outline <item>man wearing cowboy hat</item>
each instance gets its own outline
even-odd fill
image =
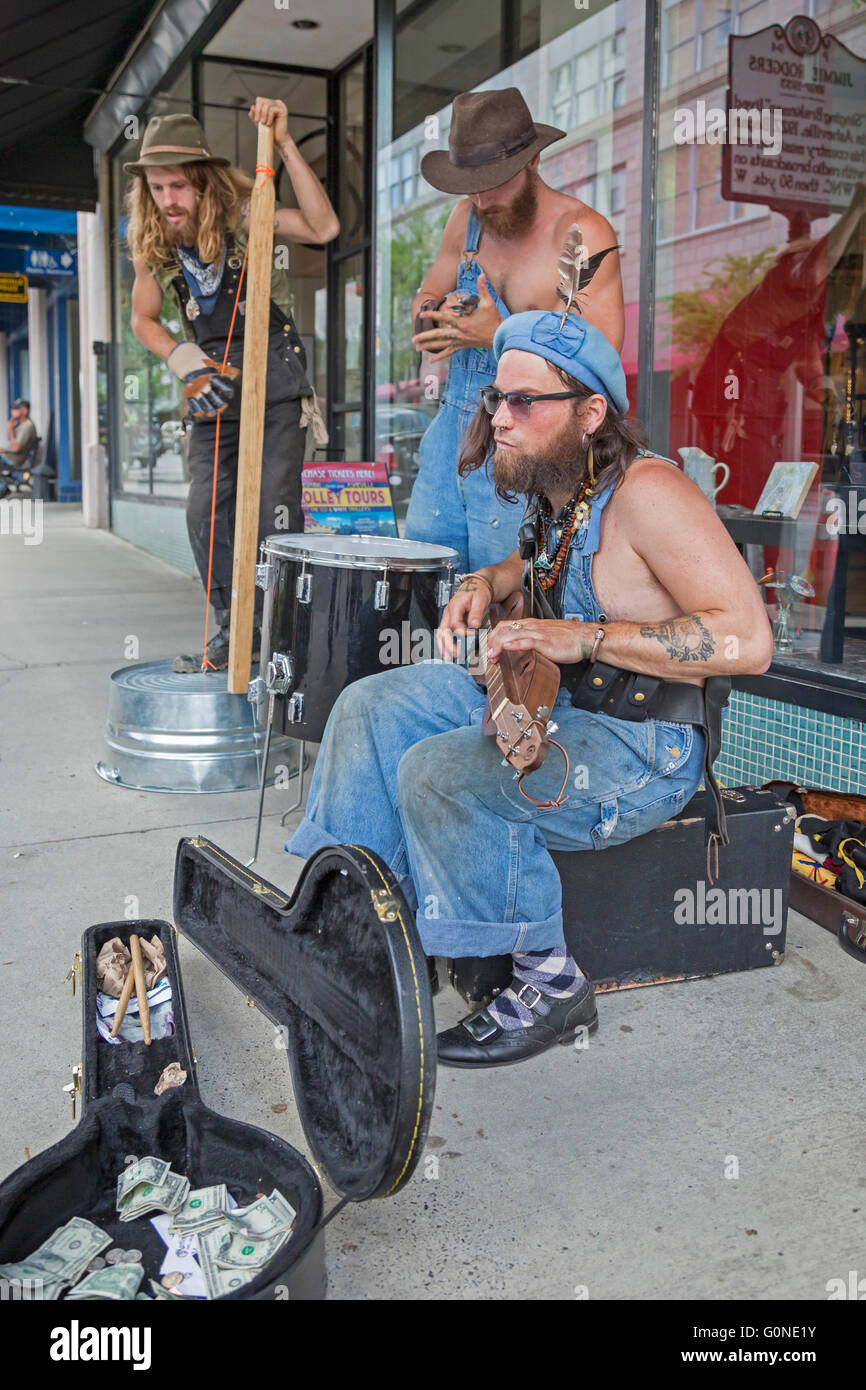
[[[234,312],[248,230],[250,179],[208,148],[202,128],[191,115],[156,116],[147,125],[138,159],[123,166],[135,178],[127,196],[129,242],[136,273],[132,297],[132,329],[139,342],[160,357],[181,382],[194,422],[189,452],[188,534],[202,583],[208,585],[219,628],[202,655],[177,657],[175,671],[221,670],[227,668],[240,408],[239,376],[243,359],[244,289]],[[304,348],[292,318],[288,275],[275,262],[272,271],[259,529],[259,540],[276,529],[276,508],[286,508],[291,531],[302,531],[301,475],[307,424],[311,422],[319,442],[327,438],[307,376]],[[327,196],[289,134],[285,103],[258,97],[249,112],[251,121],[274,126],[275,145],[289,174],[299,208],[275,210],[275,234],[289,241],[324,244],[338,235],[339,223]],[[181,321],[181,342],[159,322],[165,309]],[[262,596],[257,588],[254,645],[258,642]],[[220,421],[216,484],[214,493],[214,454],[217,417]],[[231,331],[227,363],[222,365]]]
[[[573,315],[538,311],[509,315],[494,335],[496,374],[470,427],[460,469],[481,472],[492,445],[495,486],[531,502],[520,545],[507,559],[466,577],[444,611],[437,637],[442,661],[422,661],[361,679],[342,690],[327,722],[302,821],[285,848],[305,858],[328,845],[360,842],[380,855],[405,889],[427,957],[512,956],[513,979],[489,1006],[439,1035],[438,1062],[460,1067],[493,1067],[528,1059],[598,1023],[592,988],[565,942],[560,879],[551,850],[600,851],[648,832],[680,813],[703,779],[707,792],[706,833],[727,844],[724,805],[712,770],[731,673],[763,673],[773,658],[772,634],[760,592],[724,526],[699,488],[669,461],[652,454],[627,418],[626,380],[618,354],[600,330]],[[499,741],[484,731],[485,693],[460,660],[452,639],[479,630],[492,601],[500,603],[523,586],[526,615],[498,621],[486,637],[486,662],[500,663],[504,654],[538,653],[560,666],[560,685],[552,709],[525,710],[518,719],[507,694],[494,712],[507,723]],[[502,754],[518,752],[521,740],[548,734],[555,734],[542,765],[520,782]]]
[[[558,262],[572,224],[578,223],[589,257],[598,257],[590,285],[580,294],[576,310],[605,334],[618,353],[624,338],[624,309],[616,236],[608,220],[579,200],[550,188],[537,174],[540,152],[566,132],[534,121],[518,88],[462,94],[454,99],[448,151],[431,151],[421,160],[421,173],[434,188],[461,196],[448,218],[438,255],[413,302],[412,312],[435,324],[413,337],[417,349],[432,352],[431,362],[449,360],[448,379],[437,415],[421,441],[421,466],[413,488],[404,531],[407,538],[452,546],[458,551],[464,570],[499,561],[512,552],[521,518],[517,507],[501,503],[484,471],[459,481],[456,468],[461,436],[479,401],[479,390],[494,378],[493,337],[502,319],[513,312],[557,308]],[[478,295],[479,303],[471,312],[462,313],[452,291]],[[582,273],[585,283],[593,263]]]

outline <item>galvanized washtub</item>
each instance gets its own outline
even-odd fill
[[[124,666],[111,674],[104,758],[95,764],[100,777],[114,784],[145,791],[210,793],[257,788],[265,731],[257,726],[255,706],[245,696],[227,693],[227,672],[175,673],[170,660]],[[268,781],[272,781],[282,766],[288,772],[297,762],[298,740],[285,737],[273,737],[269,756]]]

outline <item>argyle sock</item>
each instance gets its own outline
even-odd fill
[[[577,993],[584,984],[585,977],[563,943],[549,950],[513,954],[513,976],[520,982],[518,989],[526,982],[543,993],[559,1000]],[[529,1026],[537,1022],[537,1018],[509,985],[488,1007],[489,1015],[506,1031]]]

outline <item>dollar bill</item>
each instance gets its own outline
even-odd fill
[[[215,1257],[218,1267],[232,1269],[250,1269],[257,1272],[272,1260],[279,1250],[290,1238],[291,1232],[286,1230],[262,1239],[255,1239],[237,1234],[233,1236],[231,1241],[219,1247]]]
[[[173,1212],[169,1230],[175,1234],[185,1234],[224,1223],[228,1207],[228,1195],[226,1185],[222,1183],[209,1187],[191,1190],[184,1204]]]
[[[296,1214],[294,1209],[278,1190],[274,1189],[269,1197],[260,1198],[245,1208],[237,1208],[231,1213],[229,1218],[240,1234],[255,1239],[266,1239],[282,1231],[291,1230]]]
[[[170,1162],[150,1156],[146,1156],[127,1166],[118,1176],[116,1205],[119,1212],[136,1187],[143,1184],[159,1186],[164,1182],[170,1170]]]
[[[198,1233],[196,1238],[201,1266],[209,1299],[215,1299],[234,1291],[254,1279],[258,1271],[234,1268],[228,1269],[220,1267],[217,1262],[217,1252],[225,1245],[231,1242],[235,1233],[229,1224],[225,1222],[222,1226]]]
[[[11,1287],[20,1288],[22,1297],[44,1300],[58,1298],[63,1287],[76,1282],[96,1255],[111,1244],[111,1238],[85,1218],[73,1217],[56,1231],[23,1261],[15,1265],[0,1266],[0,1275],[28,1281],[32,1292],[26,1293],[23,1282]]]
[[[173,1213],[183,1206],[190,1191],[189,1179],[170,1170],[161,1184],[145,1184],[137,1187],[119,1209],[121,1222],[132,1221],[151,1211],[160,1211]]]
[[[107,1267],[89,1274],[66,1294],[66,1301],[81,1301],[100,1300],[121,1301],[134,1299],[144,1275],[143,1265],[124,1264]]]
[[[19,1299],[26,1301],[48,1301],[58,1299],[65,1285],[62,1281],[51,1278],[39,1267],[23,1263],[11,1263],[0,1266],[0,1300]]]

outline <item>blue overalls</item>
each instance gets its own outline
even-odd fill
[[[306,813],[285,849],[305,858],[324,845],[353,842],[376,850],[398,877],[414,910],[425,953],[450,957],[493,955],[552,948],[563,942],[561,883],[549,850],[603,850],[649,831],[677,814],[696,791],[703,774],[705,736],[697,725],[652,720],[633,722],[575,708],[561,687],[552,716],[571,764],[565,804],[542,810],[523,797],[493,738],[481,732],[486,694],[464,667],[436,659],[368,676],[345,688],[331,710],[311,782]],[[562,615],[597,622],[603,617],[591,580],[592,558],[599,545],[601,514],[612,492],[596,497],[587,528],[572,540],[563,593]],[[565,767],[560,752],[551,746],[544,765],[525,779],[526,790],[541,802],[557,796]]]
[[[404,538],[454,547],[460,557],[457,569],[462,572],[501,562],[516,549],[517,532],[523,518],[523,503],[510,504],[497,499],[493,482],[483,467],[462,478],[456,473],[462,437],[481,401],[480,388],[494,382],[497,364],[492,348],[465,348],[455,353],[449,360],[449,373],[438,412],[422,439],[420,449],[421,464],[412,490],[404,531]],[[477,281],[482,269],[475,260],[482,230],[474,207],[470,209],[464,256],[458,271],[457,290],[477,293]],[[503,318],[511,313],[491,285],[493,301]]]

